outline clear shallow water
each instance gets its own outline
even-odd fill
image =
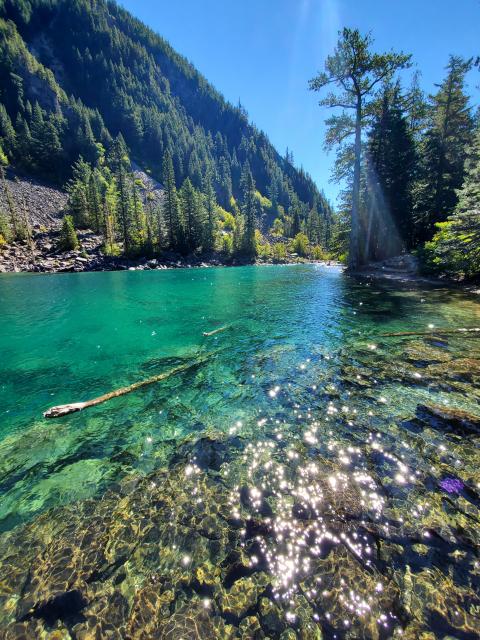
[[[9,578],[0,590],[0,622],[13,633],[57,633],[76,638],[95,631],[104,637],[107,624],[124,637],[274,637],[330,638],[424,637],[478,637],[479,456],[478,439],[480,340],[473,336],[423,337],[381,337],[382,333],[480,325],[480,307],[476,299],[455,291],[394,289],[355,282],[333,267],[291,266],[38,276],[3,276],[0,280],[0,530],[0,561]],[[199,354],[210,356],[204,364],[156,385],[65,418],[46,422],[41,413],[53,405],[85,400],[185,363]],[[444,408],[459,409],[473,415],[440,416]],[[202,333],[226,326],[225,330],[208,338]]]

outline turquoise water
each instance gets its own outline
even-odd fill
[[[21,626],[33,635],[58,632],[81,638],[87,627],[102,636],[106,619],[89,590],[77,585],[93,583],[109,604],[117,590],[125,601],[120,622],[112,623],[120,637],[166,637],[176,629],[186,637],[299,637],[355,638],[406,637],[477,637],[479,603],[474,591],[478,586],[478,439],[480,340],[473,335],[386,337],[382,333],[480,326],[480,307],[476,297],[442,289],[395,288],[353,280],[336,267],[299,265],[137,272],[0,277],[0,532],[0,558],[7,569],[12,561],[11,548],[43,543],[35,552],[48,557],[48,537],[54,530],[58,544],[92,553],[78,537],[87,518],[82,510],[118,513],[114,522],[95,519],[96,540],[109,533],[117,545],[129,500],[146,501],[142,522],[135,522],[136,550],[122,571],[118,567],[105,577],[52,586],[52,559],[47,570],[32,557],[15,561],[30,577],[0,589],[0,623]],[[199,358],[199,365],[164,381],[73,415],[49,421],[41,416],[50,406],[87,400]],[[152,521],[162,546],[171,513],[152,512],[153,486],[160,487],[163,503],[184,505],[172,556],[162,572],[144,549],[150,549]],[[173,592],[166,611],[159,605],[156,628],[138,624],[140,596],[151,582],[154,568],[162,575],[152,599]],[[204,512],[210,515],[208,536],[195,520],[183,521],[201,491]],[[425,406],[467,411],[455,424],[421,409]],[[79,590],[79,601],[59,605],[56,598]],[[204,551],[216,536],[211,530],[222,532],[223,547]],[[197,575],[200,570],[216,574],[206,587]],[[132,481],[146,484],[139,495],[127,488]],[[256,522],[252,543],[248,541],[250,522]],[[32,564],[40,574],[31,586]],[[311,586],[321,577],[327,588]],[[147,521],[150,538],[142,542]],[[185,541],[198,534],[198,545]],[[231,559],[241,551],[247,560]],[[373,589],[375,604],[366,600]]]
[[[18,276],[4,277],[0,282],[2,369],[0,373],[2,458],[9,457],[11,443],[18,452],[18,437],[26,459],[22,468],[29,473],[28,483],[13,486],[0,513],[6,523],[36,510],[40,501],[35,485],[45,479],[51,486],[52,500],[44,495],[48,505],[92,490],[91,473],[95,473],[95,482],[122,471],[122,464],[111,460],[128,452],[129,464],[146,470],[154,466],[162,452],[155,445],[176,440],[211,427],[225,432],[238,421],[251,421],[270,405],[264,386],[288,375],[290,367],[310,355],[312,346],[319,352],[338,349],[355,327],[355,293],[347,288],[338,271],[305,267],[247,267],[238,269],[175,270],[162,273],[119,272],[43,277]],[[56,422],[46,422],[41,414],[52,405],[86,400],[175,366],[180,359],[218,350],[193,385],[191,376],[178,378]],[[228,325],[227,330],[212,337],[203,337],[204,332]],[[67,485],[70,471],[74,474],[74,486]],[[83,467],[87,477],[77,476]],[[78,467],[76,461],[91,461]]]

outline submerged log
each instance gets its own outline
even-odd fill
[[[53,407],[42,414],[46,418],[55,418],[64,416],[105,402],[111,399],[130,393],[148,385],[162,381],[193,368],[207,361],[213,354],[212,353],[198,357],[192,361],[173,368],[167,371],[147,379],[140,381],[128,386],[117,389],[96,398],[83,402],[61,405]]]
[[[471,328],[461,328],[447,329],[436,328],[426,331],[417,331],[395,332],[385,333],[379,334],[379,337],[397,337],[420,336],[433,336],[440,335],[459,334],[459,333],[472,335],[476,335],[480,338],[480,328],[475,327]]]
[[[224,331],[228,329],[230,325],[228,325],[216,329],[209,332],[203,332],[203,336],[206,337],[212,336],[216,334]]]

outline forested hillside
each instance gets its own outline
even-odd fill
[[[290,156],[280,156],[263,133],[250,123],[243,107],[230,105],[187,61],[173,50],[169,44],[113,2],[101,0],[0,0],[0,144],[3,165],[10,163],[23,172],[61,186],[68,185],[73,222],[77,226],[91,225],[104,235],[106,250],[133,253],[153,252],[167,248],[187,252],[218,247],[226,252],[256,253],[255,230],[273,228],[278,236],[294,237],[304,231],[313,245],[328,247],[332,212],[310,177],[294,167]],[[166,186],[166,205],[160,209],[148,196],[130,169],[132,161]],[[3,235],[13,230],[3,220]]]

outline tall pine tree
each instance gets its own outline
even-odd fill
[[[412,195],[416,158],[415,146],[399,84],[385,85],[376,110],[368,138],[366,160],[366,200],[364,208],[364,244],[362,248],[365,260],[380,259],[398,254],[405,248],[412,248],[413,244]]]
[[[255,238],[257,203],[255,191],[255,184],[248,161],[244,165],[242,176],[242,211],[245,221],[243,237],[243,245],[242,249],[244,254],[251,259],[255,258],[257,251]]]
[[[465,164],[465,180],[463,186],[457,192],[458,201],[454,212],[446,222],[437,224],[438,231],[431,243],[427,243],[426,247],[431,261],[436,268],[449,272],[454,275],[474,276],[480,274],[480,124],[478,124],[472,143],[467,150],[467,156]]]
[[[428,124],[422,151],[422,171],[418,193],[418,199],[416,207],[416,220],[417,236],[420,241],[427,239],[432,235],[435,223],[446,219],[454,210],[457,200],[456,192],[462,185],[464,174],[464,165],[467,147],[472,135],[473,123],[468,97],[465,92],[465,75],[471,66],[471,62],[452,56],[447,67],[447,77],[440,85],[437,93],[430,97]]]
[[[180,251],[184,251],[184,236],[183,223],[176,186],[172,157],[168,150],[164,153],[163,164],[163,184],[165,191],[163,205],[163,216],[167,227],[168,245],[171,250]]]
[[[130,161],[128,155],[128,151],[123,137],[120,133],[114,141],[110,150],[109,159],[115,180],[118,196],[116,200],[117,207],[116,214],[116,218],[120,226],[121,236],[125,253],[128,254],[134,249],[134,241],[132,235],[133,230],[131,192],[129,188]]]

